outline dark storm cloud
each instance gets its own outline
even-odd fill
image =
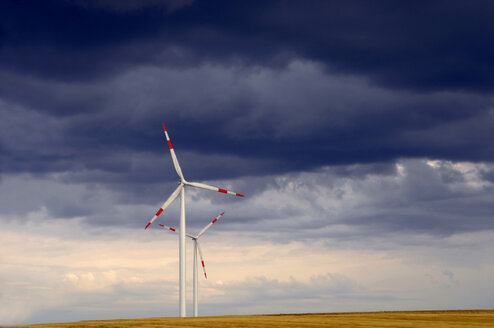
[[[470,7],[459,1],[424,1],[408,2],[382,1],[372,4],[364,1],[336,2],[321,1],[308,6],[299,2],[281,3],[264,16],[277,36],[290,35],[290,44],[296,44],[304,55],[327,63],[330,68],[336,71],[368,75],[375,83],[393,87],[425,90],[436,89],[469,89],[477,91],[492,90],[492,55],[494,48],[489,40],[489,35],[494,26],[488,14],[492,9],[492,3],[485,1],[475,1]]]
[[[5,47],[0,55],[2,68],[70,80],[106,76],[142,63],[196,65],[202,62],[232,63],[239,62],[267,65],[284,65],[294,57],[301,57],[322,62],[333,72],[366,75],[374,83],[394,88],[409,88],[421,90],[439,90],[452,89],[485,92],[493,89],[493,47],[490,38],[494,25],[489,14],[494,7],[489,1],[475,1],[466,6],[462,1],[418,1],[412,3],[385,1],[370,4],[364,1],[313,1],[308,4],[295,1],[230,2],[226,1],[187,2],[179,1],[153,1],[146,5],[136,5],[131,0],[121,3],[116,1],[68,2],[2,1],[1,23],[4,28]]]
[[[151,36],[156,35],[157,17],[134,14],[121,14],[109,11],[81,6],[76,2],[48,1],[43,3],[35,1],[7,1],[2,3],[2,7],[0,19],[4,28],[4,39],[5,45],[1,55],[4,69],[20,72],[24,74],[34,74],[71,80],[92,77],[107,72],[114,72],[126,64],[135,54],[130,53],[117,59],[115,49],[126,42],[131,42],[145,35]]]
[[[452,2],[379,3],[314,1],[310,5],[287,1],[237,3],[227,2],[152,1],[142,5],[135,1],[115,2],[105,0],[88,2],[1,2],[0,15],[0,142],[2,173],[12,175],[25,173],[75,187],[60,198],[54,192],[17,213],[30,213],[44,204],[52,217],[86,217],[92,224],[111,224],[116,214],[129,224],[149,208],[114,208],[106,203],[155,205],[172,190],[177,180],[159,124],[165,122],[188,180],[211,180],[221,185],[223,179],[233,179],[235,191],[256,194],[272,186],[274,176],[333,167],[332,176],[359,182],[373,176],[387,177],[397,175],[395,162],[403,158],[425,158],[480,162],[493,160],[494,113],[492,109],[490,40],[488,31],[492,31],[488,2],[476,2],[467,8]],[[417,194],[432,201],[441,195],[467,198],[459,202],[443,200],[444,209],[462,205],[457,214],[473,203],[479,206],[474,225],[466,226],[459,220],[450,231],[491,228],[485,214],[490,208],[478,193],[470,203],[466,194],[450,194],[444,184],[464,183],[464,175],[444,166],[431,188],[399,194],[410,201],[409,210],[397,215],[391,207],[384,214],[377,211],[362,214],[357,208],[346,216],[348,225],[371,227],[376,220],[385,232],[400,228],[418,231],[433,221],[438,233],[444,225],[444,214],[416,219]],[[311,221],[307,228],[324,227],[328,220],[325,206],[312,204],[320,221]],[[302,216],[304,209],[286,207],[273,215],[273,219]],[[387,194],[380,206],[398,201]],[[208,196],[199,196],[217,205],[223,203]],[[257,215],[245,208],[243,219]],[[77,199],[84,199],[88,206],[77,205]],[[482,178],[492,181],[490,170]],[[344,195],[343,189],[334,191],[336,195]],[[11,213],[15,204],[7,204]]]
[[[493,160],[490,140],[494,135],[494,122],[490,96],[447,92],[421,94],[371,87],[362,79],[327,76],[319,71],[314,63],[293,64],[285,73],[267,69],[197,68],[186,70],[148,68],[136,70],[117,78],[100,82],[68,84],[36,78],[20,78],[7,74],[0,82],[0,89],[5,91],[5,102],[0,105],[4,119],[2,124],[3,143],[7,153],[4,169],[8,172],[47,172],[76,171],[81,178],[81,171],[90,182],[90,173],[96,171],[127,175],[126,180],[156,179],[158,166],[152,163],[167,153],[160,122],[166,123],[184,169],[190,178],[211,179],[261,175],[317,168],[322,165],[338,165],[392,161],[401,157],[431,157],[455,160]],[[106,179],[115,179],[109,174]]]
[[[25,137],[7,141],[5,172],[54,172],[66,170],[96,169],[129,173],[129,162],[111,167],[116,150],[128,156],[137,151],[157,152],[163,149],[158,123],[165,120],[182,150],[204,154],[211,151],[227,157],[233,155],[245,159],[225,169],[203,168],[204,178],[232,177],[317,168],[321,165],[392,161],[400,157],[432,157],[456,160],[492,160],[493,114],[490,94],[477,95],[490,89],[490,41],[491,19],[482,13],[488,12],[489,3],[477,2],[467,7],[451,2],[422,2],[413,4],[386,2],[371,5],[365,2],[313,2],[309,5],[293,1],[277,1],[240,3],[224,2],[154,1],[141,5],[134,1],[114,2],[105,0],[85,2],[34,1],[2,2],[0,14],[4,46],[0,52],[0,96],[9,108],[13,104],[41,114],[32,114],[38,124],[55,121],[56,129],[49,132],[57,145],[56,152],[38,148],[23,152],[19,144]],[[37,128],[30,137],[46,142],[45,131]],[[313,64],[293,69],[294,60]],[[416,91],[393,91],[386,87],[412,89]],[[205,64],[220,69],[204,71]],[[241,81],[255,76],[250,85]],[[196,169],[183,162],[189,172]],[[303,72],[312,69],[327,73]],[[18,115],[8,111],[1,115]],[[262,78],[254,79],[257,71]]]

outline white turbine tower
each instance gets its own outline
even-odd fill
[[[186,232],[185,235],[193,240],[194,244],[194,249],[193,272],[193,299],[194,313],[194,317],[198,317],[198,280],[197,259],[197,255],[199,254],[205,278],[207,279],[207,277],[204,260],[198,239],[222,216],[223,216],[225,212],[223,212],[215,218],[207,225],[195,236]],[[179,233],[176,229],[162,224],[158,224],[162,227],[171,231]]]
[[[146,230],[156,219],[177,197],[180,192],[181,196],[180,230],[179,239],[179,301],[180,317],[186,317],[186,299],[185,295],[186,291],[185,284],[185,278],[186,274],[185,269],[185,233],[186,229],[185,214],[185,187],[190,186],[208,190],[220,192],[242,197],[245,195],[240,194],[216,187],[201,183],[195,182],[190,182],[186,181],[181,170],[179,163],[164,124],[163,123],[163,128],[171,154],[175,169],[180,179],[179,185],[175,191],[169,197],[146,226]]]

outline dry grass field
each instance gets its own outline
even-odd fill
[[[37,324],[22,327],[39,328],[81,328],[85,327],[98,328],[115,328],[138,327],[148,328],[187,327],[191,328],[200,327],[216,327],[221,328],[246,327],[250,328],[265,327],[269,328],[282,327],[361,327],[410,327],[451,328],[466,327],[470,328],[479,327],[494,327],[494,310],[461,310],[457,311],[435,311],[352,313],[295,314],[279,315],[231,316],[222,316],[191,318],[157,318],[90,321],[50,324]]]

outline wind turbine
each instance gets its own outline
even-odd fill
[[[194,241],[194,249],[193,272],[193,297],[194,313],[194,317],[198,317],[198,280],[197,259],[197,255],[199,254],[205,278],[207,279],[206,269],[205,268],[205,264],[200,246],[198,241],[199,237],[205,233],[220,217],[224,215],[225,211],[215,218],[207,225],[195,236],[189,233],[185,233],[186,236],[190,238]],[[162,227],[171,231],[179,233],[180,232],[171,227],[162,224],[158,224]]]
[[[176,189],[163,204],[146,226],[146,230],[156,219],[177,197],[180,192],[181,196],[180,228],[179,239],[179,309],[180,317],[186,317],[186,293],[185,278],[186,274],[185,259],[185,233],[186,229],[185,214],[185,187],[190,186],[208,190],[220,192],[242,197],[245,195],[240,194],[220,188],[197,182],[190,182],[186,181],[181,170],[180,166],[171,142],[164,124],[162,123],[164,131],[170,151],[175,169],[180,179],[179,185]]]

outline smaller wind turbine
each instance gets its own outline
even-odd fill
[[[194,312],[194,316],[197,317],[198,315],[198,281],[197,258],[197,254],[199,254],[205,278],[207,279],[206,269],[205,268],[205,264],[200,246],[198,241],[199,237],[205,233],[220,217],[224,215],[225,211],[216,217],[199,232],[197,236],[187,233],[184,234],[190,238],[194,241],[193,279],[193,296]],[[158,224],[162,227],[171,231],[179,233],[178,230],[174,228],[162,224]]]

